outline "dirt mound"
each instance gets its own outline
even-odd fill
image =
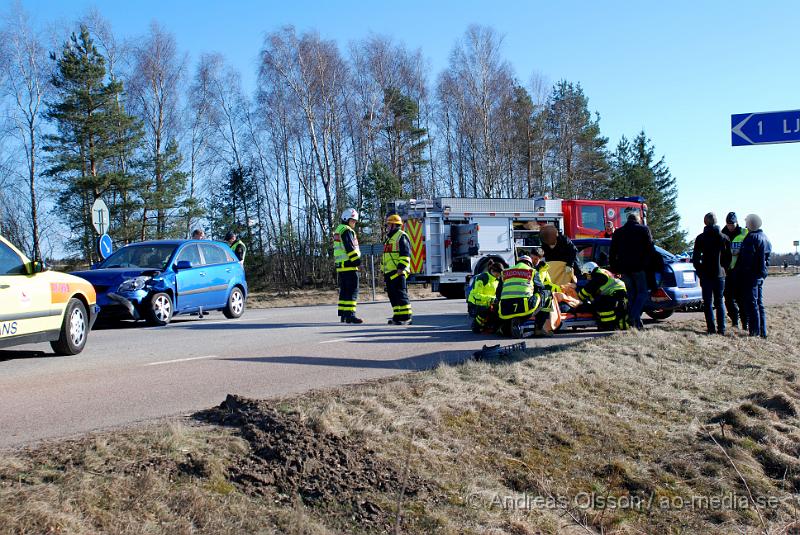
[[[797,418],[799,401],[793,390],[786,389],[793,394],[779,392],[772,394],[757,392],[748,396],[746,401],[710,419],[709,423],[718,424],[720,428],[714,435],[719,443],[730,449],[735,449],[734,455],[747,464],[759,467],[764,476],[781,485],[787,484],[790,490],[800,493],[800,422]]]
[[[273,495],[276,500],[290,504],[298,495],[306,505],[321,508],[330,513],[343,515],[360,523],[389,526],[395,516],[394,507],[386,507],[386,499],[396,500],[402,490],[406,499],[417,496],[431,486],[412,474],[404,474],[404,470],[378,458],[374,451],[351,439],[318,431],[296,414],[278,411],[270,403],[229,395],[219,407],[196,414],[197,418],[215,424],[238,428],[242,437],[250,443],[250,454],[230,470],[230,480],[247,492],[264,495]]]

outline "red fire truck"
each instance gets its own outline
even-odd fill
[[[514,263],[518,254],[531,247],[540,245],[539,230],[543,225],[554,224],[570,238],[595,237],[604,235],[606,221],[612,221],[617,228],[623,224],[630,213],[638,213],[644,221],[646,217],[646,205],[640,196],[611,200],[566,200],[542,198],[522,199],[496,199],[445,198],[397,200],[388,207],[403,217],[412,245],[412,276],[409,282],[431,282],[433,290],[446,297],[459,298],[464,297],[464,287],[469,278],[482,270],[487,256],[501,257],[508,264]]]

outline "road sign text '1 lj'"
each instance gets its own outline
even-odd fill
[[[737,114],[731,115],[731,132],[732,146],[768,144],[800,142],[800,110],[792,110],[788,111],[764,112]]]

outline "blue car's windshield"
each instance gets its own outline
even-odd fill
[[[164,270],[173,254],[177,246],[172,244],[143,244],[139,245],[129,245],[117,251],[99,265],[100,268],[131,268]]]

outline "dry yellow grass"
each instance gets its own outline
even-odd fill
[[[378,505],[394,521],[380,526],[359,524],[299,496],[289,501],[247,492],[231,478],[231,465],[253,461],[254,446],[227,428],[178,424],[96,435],[5,455],[0,462],[0,531],[10,533],[323,533],[394,531],[399,506],[402,533],[786,533],[786,526],[800,517],[800,388],[797,372],[800,368],[800,312],[793,305],[770,309],[771,337],[766,342],[738,335],[723,337],[701,335],[702,325],[678,321],[557,349],[534,350],[503,362],[469,362],[382,381],[274,401],[271,405],[306,428],[310,436],[339,436],[373,450],[382,461],[431,485],[427,492],[398,499],[398,493],[368,489],[347,489]]]

